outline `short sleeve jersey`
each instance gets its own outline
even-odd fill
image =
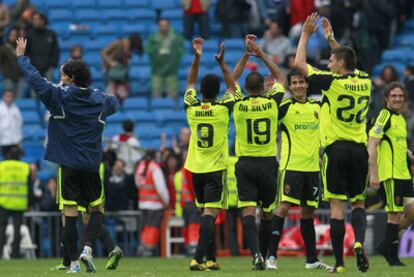
[[[321,133],[323,137],[321,138],[322,146],[327,146],[338,140],[352,141],[353,142],[367,144],[366,125],[366,116],[370,99],[372,85],[370,80],[368,74],[358,70],[351,74],[340,75],[327,71],[322,71],[314,68],[308,64],[308,72],[310,85],[313,89],[321,91],[323,95],[323,106],[321,114],[321,125],[324,128]]]
[[[281,152],[280,169],[289,170],[305,172],[316,172],[320,170],[319,163],[320,133],[319,119],[320,111],[320,102],[312,99],[308,98],[304,104],[294,99],[287,99],[283,100],[279,108],[279,115],[281,135]]]
[[[375,123],[369,132],[369,136],[381,139],[378,149],[378,171],[380,182],[391,178],[393,179],[410,180],[411,176],[409,170],[407,158],[407,129],[406,122],[403,116],[388,109],[382,109],[379,113],[375,121]]]
[[[239,158],[241,156],[258,157],[276,157],[277,153],[276,141],[277,137],[278,119],[278,108],[282,100],[285,91],[283,86],[277,83],[275,83],[270,90],[263,95],[257,96],[247,96],[235,102],[233,112],[234,110],[234,119],[236,134],[236,154]]]
[[[188,123],[190,127],[191,133],[188,154],[185,164],[185,168],[191,172],[196,173],[207,173],[226,169],[228,165],[228,135],[230,114],[236,99],[241,98],[241,91],[237,91],[234,96],[228,91],[220,100],[208,102],[201,102],[197,97],[195,89],[190,89],[185,92],[184,101]]]

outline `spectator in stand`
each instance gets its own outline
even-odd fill
[[[106,198],[105,205],[105,209],[109,211],[113,211],[128,210],[135,205],[131,203],[131,199],[136,199],[132,196],[136,194],[136,189],[135,184],[131,184],[130,180],[126,174],[125,169],[125,161],[117,159],[114,163],[111,174],[107,179],[105,191]]]
[[[121,39],[117,39],[102,50],[101,55],[103,59],[105,72],[107,81],[107,91],[111,92],[119,98],[121,106],[124,100],[129,95],[128,74],[128,65],[133,53],[134,52],[141,56],[143,52],[142,45],[142,39],[138,33],[134,33],[127,37]]]
[[[56,202],[57,184],[57,180],[54,176],[48,180],[47,184],[42,186],[41,188],[40,203],[40,210],[43,211],[59,211],[58,206]]]
[[[5,157],[10,148],[21,145],[22,139],[22,124],[23,122],[20,110],[14,103],[14,92],[10,90],[5,90],[3,93],[3,101],[0,102],[0,145],[2,152],[3,157]]]
[[[83,49],[81,45],[77,44],[70,49],[70,55],[69,59],[72,60],[83,60]]]
[[[23,15],[25,11],[35,9],[35,7],[31,5],[30,4],[30,0],[18,0],[13,4],[11,5],[9,10],[10,12],[10,17],[12,22],[15,22],[19,20]]]
[[[286,55],[292,51],[291,43],[287,37],[283,35],[282,28],[278,22],[271,22],[268,29],[265,33],[263,37],[262,43],[261,45],[263,50],[266,54],[270,56],[275,63],[280,64],[284,61]]]
[[[139,190],[139,207],[142,212],[143,218],[143,227],[141,233],[141,238],[138,253],[139,256],[154,256],[157,248],[160,237],[160,227],[164,209],[168,207],[169,203],[169,196],[167,186],[160,166],[156,161],[156,151],[151,149],[147,151],[143,160],[139,164],[136,170],[135,177],[135,182]]]
[[[130,175],[134,173],[135,166],[138,161],[142,158],[142,151],[139,140],[134,134],[134,123],[130,120],[126,120],[122,122],[123,132],[122,134],[117,135],[111,139],[108,145],[108,150],[113,150],[116,154],[116,158],[125,162],[125,170],[126,174]]]
[[[16,50],[16,41],[19,31],[20,30],[16,28],[12,28],[8,34],[6,43],[0,47],[0,68],[3,75],[3,86],[5,90],[11,90],[15,92],[15,98],[17,99],[22,97],[23,95],[25,84],[25,80],[19,66],[17,62]]]
[[[178,95],[178,71],[182,55],[185,53],[183,37],[170,28],[168,20],[162,19],[158,22],[159,30],[150,36],[145,49],[150,58],[152,74],[151,83],[152,91],[152,95],[155,99],[161,97],[164,92],[171,98],[176,99]]]
[[[184,35],[186,39],[192,39],[193,35],[195,23],[197,23],[200,31],[200,36],[205,39],[209,38],[209,16],[210,0],[182,0],[182,2],[184,13]]]
[[[174,153],[170,153],[166,159],[166,160],[164,168],[164,175],[166,180],[170,198],[169,209],[175,209],[176,201],[176,192],[174,184],[174,178],[177,172],[181,167],[181,164],[178,156]]]
[[[404,74],[404,84],[407,90],[407,92],[409,100],[409,101],[406,102],[412,102],[414,99],[414,66],[412,65],[408,65],[405,67]]]
[[[267,18],[266,6],[265,5],[265,0],[247,0],[247,2],[250,6],[250,10],[248,20],[248,33],[250,34],[254,34],[257,36],[262,36],[265,29],[265,22]]]
[[[314,3],[316,2],[320,2],[320,0],[290,0],[290,26],[294,26],[298,23],[302,23],[306,20],[307,16],[313,12],[314,10]]]
[[[184,127],[180,129],[179,138],[178,143],[174,137],[173,140],[173,149],[176,154],[181,155],[182,155],[183,152],[188,150],[188,149],[190,138],[191,133],[189,128],[188,127]]]
[[[2,3],[1,2],[3,1],[0,1],[0,38],[4,38],[3,37],[5,28],[9,25],[10,21],[10,16],[8,8],[6,4]],[[3,42],[3,41],[4,40],[0,39],[0,44],[4,43]]]
[[[249,16],[250,10],[250,6],[247,0],[221,0],[217,2],[216,11],[216,18],[221,22],[222,26],[222,33],[223,37],[228,38],[237,38],[244,37],[247,31],[246,20]]]
[[[26,54],[30,59],[34,67],[38,69],[41,75],[45,77],[49,80],[53,80],[53,70],[58,66],[60,52],[56,33],[52,30],[47,27],[48,22],[46,17],[43,13],[36,12],[33,16],[33,22],[32,20],[33,27],[27,31],[27,47]]]

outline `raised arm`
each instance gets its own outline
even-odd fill
[[[223,74],[223,77],[227,87],[227,91],[231,92],[230,93],[234,94],[236,89],[235,82],[234,82],[232,74],[227,64],[225,63],[224,58],[225,49],[224,47],[224,43],[221,43],[220,46],[220,51],[215,57],[216,61],[218,62]]]
[[[306,50],[309,39],[313,32],[314,33],[317,29],[317,25],[316,23],[319,17],[317,13],[312,13],[312,14],[308,16],[304,24],[303,24],[301,36],[298,45],[294,63],[294,67],[298,69],[301,73],[307,77],[308,75],[308,71],[306,58],[307,52]]]
[[[379,184],[380,182],[378,174],[378,168],[377,159],[378,157],[377,148],[381,140],[380,138],[376,138],[371,136],[369,136],[368,146],[369,160],[369,183],[372,188],[376,190],[379,188]]]
[[[194,58],[190,68],[188,75],[187,85],[187,89],[185,90],[194,89],[197,81],[198,75],[199,63],[202,53],[202,48],[204,40],[201,38],[195,38],[192,43],[194,54]]]
[[[268,55],[265,54],[262,48],[253,41],[249,41],[248,44],[248,48],[252,50],[253,55],[257,56],[258,57],[262,60],[269,70],[271,74],[276,80],[278,82],[282,84],[286,83],[285,82],[285,76],[284,74],[278,66],[270,59]]]
[[[242,56],[235,66],[233,70],[233,72],[232,76],[234,81],[237,82],[244,70],[250,54],[252,50],[249,48],[248,43],[248,42],[252,40],[255,41],[257,37],[255,35],[249,34],[245,36],[245,44],[246,48]]]
[[[53,114],[59,111],[59,107],[57,99],[57,94],[61,88],[59,86],[52,83],[43,78],[37,69],[30,63],[30,59],[26,56],[24,56],[27,44],[27,40],[23,37],[19,37],[16,41],[16,54],[20,68],[24,74],[26,79],[40,99],[45,105],[49,111]]]
[[[324,36],[325,38],[328,42],[332,50],[333,49],[340,47],[340,44],[336,41],[334,37],[334,33],[331,25],[329,20],[325,17],[324,17],[322,21],[322,24]]]

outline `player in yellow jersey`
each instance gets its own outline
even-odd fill
[[[319,197],[319,174],[320,170],[319,161],[320,137],[319,126],[320,102],[307,97],[308,81],[298,70],[294,69],[287,74],[288,87],[294,97],[283,100],[279,108],[279,116],[281,135],[281,145],[278,198],[278,203],[272,218],[272,228],[271,237],[266,265],[267,269],[277,269],[277,252],[280,239],[282,235],[284,222],[289,210],[292,205],[301,205],[301,217],[300,221],[301,233],[305,245],[306,255],[305,269],[312,269],[331,270],[332,267],[319,261],[316,252],[316,238],[314,222],[314,211],[318,207]]]
[[[325,149],[323,161],[322,177],[324,184],[323,198],[330,202],[331,214],[330,228],[331,240],[336,263],[333,272],[344,272],[343,249],[343,241],[345,234],[345,208],[348,199],[352,208],[351,222],[355,235],[354,252],[356,256],[358,270],[362,272],[368,271],[369,265],[363,246],[366,226],[366,214],[364,205],[368,166],[368,155],[366,147],[367,140],[366,129],[366,117],[371,91],[371,82],[367,74],[356,69],[356,57],[353,48],[340,46],[333,37],[333,32],[329,22],[325,17],[323,21],[324,34],[332,48],[328,66],[331,71],[323,71],[306,64],[306,48],[310,37],[318,28],[316,23],[319,16],[315,12],[308,17],[303,26],[294,65],[298,69],[309,78],[310,85],[322,92],[323,96],[323,104],[321,114],[321,136],[322,145]]]
[[[230,115],[235,99],[235,86],[229,69],[224,60],[224,45],[220,44],[220,52],[215,58],[221,68],[227,88],[226,92],[220,100],[216,100],[220,89],[220,82],[218,76],[211,74],[207,74],[202,78],[200,87],[201,101],[197,97],[195,86],[197,81],[199,63],[202,53],[203,39],[199,38],[193,40],[194,59],[188,75],[187,89],[184,98],[187,119],[190,127],[191,133],[188,154],[184,167],[192,173],[197,206],[202,209],[202,216],[200,224],[200,233],[195,255],[190,265],[190,270],[201,271],[209,269],[214,270],[221,269],[216,261],[214,250],[214,223],[216,217],[222,208],[226,208],[225,182],[228,163],[228,134]],[[204,263],[204,256],[208,257]]]
[[[264,78],[260,73],[252,72],[247,75],[244,88],[249,94],[236,102],[233,109],[236,134],[236,154],[238,158],[235,168],[239,201],[239,206],[242,210],[243,229],[253,258],[253,270],[262,270],[266,268],[262,252],[267,252],[271,229],[271,212],[274,207],[276,194],[278,165],[276,158],[277,153],[276,138],[278,123],[278,108],[284,95],[284,87],[276,81],[268,92],[264,90]],[[284,80],[284,75],[280,70],[255,42],[255,36],[249,34],[246,39],[247,49],[233,71],[233,77],[235,81],[240,77],[250,54],[254,55],[261,59],[270,71],[272,76],[278,81]],[[261,235],[259,239],[255,221],[257,205],[261,207],[263,213],[261,225],[265,222],[266,226],[260,230]]]
[[[407,94],[405,86],[398,82],[392,82],[387,85],[384,92],[386,107],[381,110],[378,115],[374,124],[369,133],[369,142],[368,146],[369,154],[369,164],[370,186],[375,189],[380,189],[380,194],[385,204],[385,209],[387,213],[387,225],[384,239],[380,244],[378,248],[379,252],[385,257],[390,266],[406,266],[400,260],[398,256],[399,246],[399,230],[400,220],[406,207],[405,213],[412,215],[414,206],[411,202],[407,206],[407,198],[414,198],[414,193],[412,179],[409,168],[409,163],[407,159],[407,128],[405,119],[401,113],[407,98]],[[413,218],[408,218],[410,222]],[[412,154],[408,155],[412,158]]]

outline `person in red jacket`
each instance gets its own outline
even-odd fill
[[[140,244],[138,251],[138,255],[143,256],[154,256],[160,237],[160,227],[164,209],[169,205],[169,195],[165,179],[160,165],[156,162],[155,157],[156,153],[155,150],[147,150],[144,158],[137,166],[135,174],[135,181],[139,189],[138,196],[139,207],[143,215],[143,227],[141,231]]]

